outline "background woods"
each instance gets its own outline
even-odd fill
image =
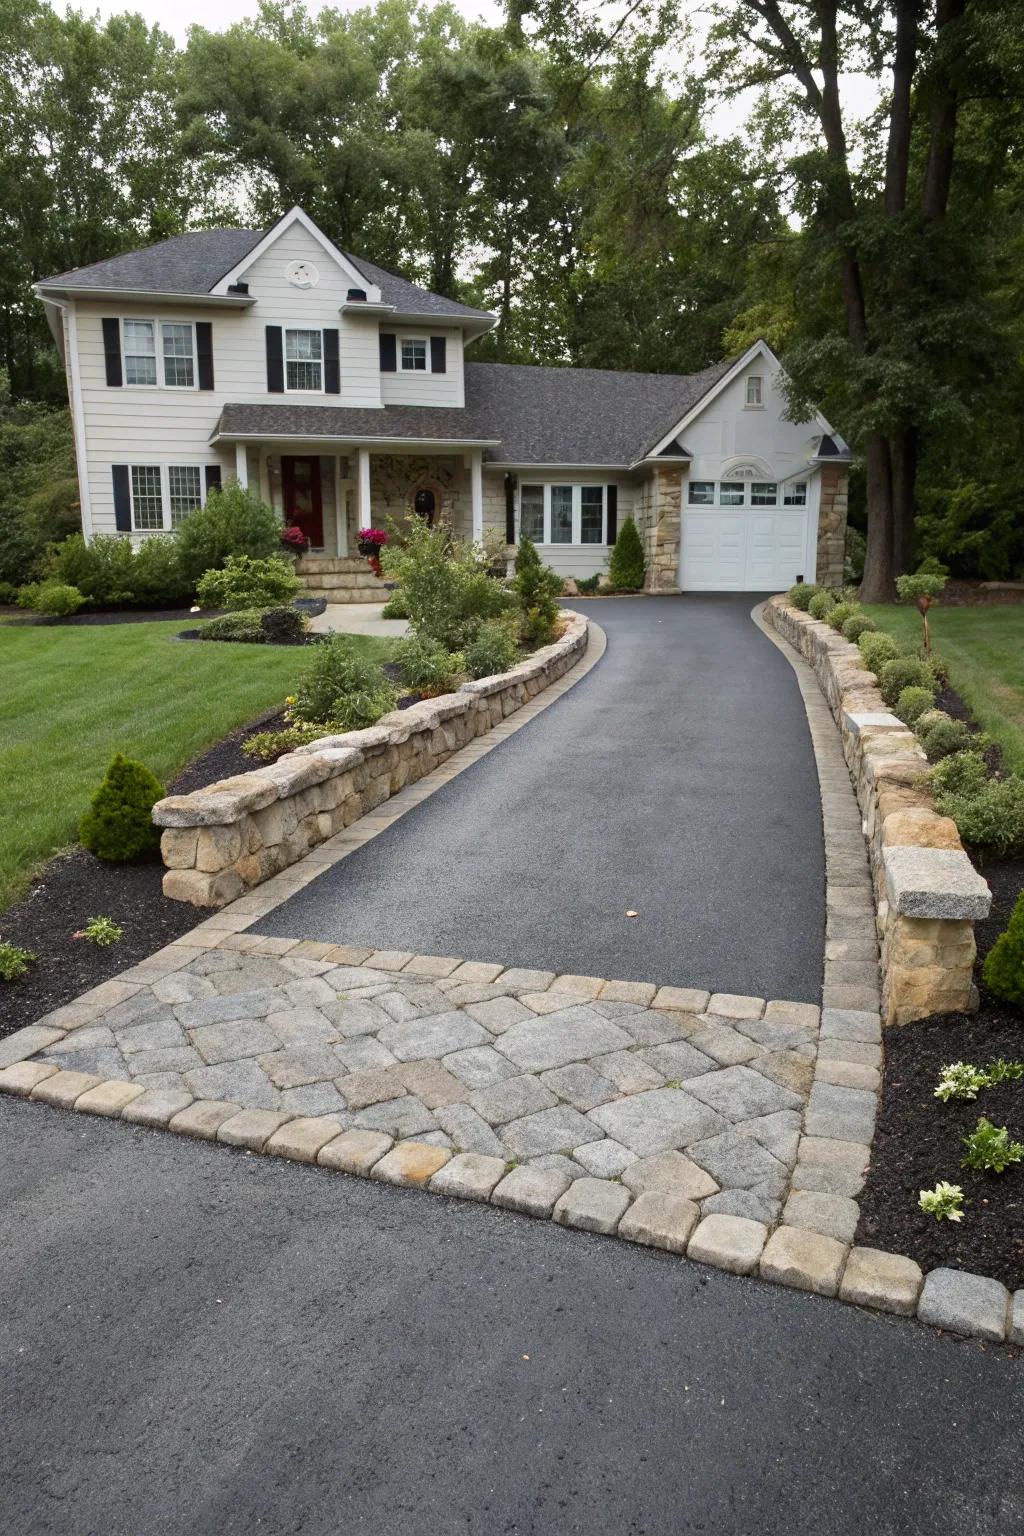
[[[337,243],[448,295],[495,309],[500,323],[475,354],[497,360],[689,373],[763,334],[787,364],[794,410],[816,401],[857,449],[868,538],[865,596],[890,597],[894,574],[931,552],[965,575],[1013,576],[1024,561],[1022,384],[1024,49],[1017,0],[809,0],[719,0],[709,37],[691,38],[684,8],[651,0],[583,9],[568,0],[512,0],[503,29],[469,23],[447,4],[428,9],[397,0],[349,13],[264,3],[255,19],[217,34],[195,26],[185,47],[132,14],[101,21],[0,0],[0,366],[0,582],[41,527],[57,537],[75,514],[62,378],[31,282],[190,227],[226,222],[267,223],[298,201]],[[737,96],[734,128],[723,132],[723,101]]]

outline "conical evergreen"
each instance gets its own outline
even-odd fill
[[[625,519],[620,528],[611,555],[609,565],[609,577],[614,588],[623,591],[638,591],[643,589],[645,574],[645,562],[642,542],[632,516]]]
[[[116,754],[80,825],[80,837],[83,844],[100,859],[110,862],[126,862],[150,852],[159,845],[160,831],[152,824],[151,813],[153,805],[165,796],[165,789],[145,765]]]
[[[1024,892],[1016,903],[1007,928],[993,946],[985,960],[983,971],[985,983],[996,996],[1019,1007],[1024,1007]]]

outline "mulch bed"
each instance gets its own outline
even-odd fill
[[[9,614],[18,622],[28,625],[50,627],[81,627],[165,621],[183,621],[193,617],[191,608],[187,605],[169,609],[129,609],[107,610],[83,613],[61,618],[44,618],[17,607],[7,607],[0,609],[0,613]],[[204,618],[218,615],[222,610],[204,611]]]
[[[947,584],[942,594],[942,606],[973,606],[1018,604],[1024,601],[1024,589],[985,590],[978,580],[951,579]]]

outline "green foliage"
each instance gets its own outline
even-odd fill
[[[645,561],[642,541],[632,516],[627,516],[619,528],[609,560],[609,578],[614,589],[620,591],[639,591],[643,588],[645,576]]]
[[[113,759],[102,783],[91,799],[89,810],[80,823],[80,837],[84,846],[101,859],[108,862],[126,862],[152,852],[159,844],[159,829],[153,825],[151,817],[152,806],[166,794],[164,788],[147,767],[118,753]]]
[[[917,718],[915,725],[916,732],[922,741],[927,734],[936,724],[950,720],[949,714],[938,708],[930,707]]]
[[[959,1223],[963,1217],[964,1194],[961,1186],[952,1184],[946,1181],[939,1181],[932,1191],[921,1190],[919,1197],[919,1208],[926,1214],[934,1215],[937,1221],[945,1219]]]
[[[66,405],[51,406],[11,400],[6,372],[0,363],[0,580],[19,586],[45,576],[47,546],[66,537],[79,526],[79,502],[70,419]],[[0,265],[0,303],[3,295],[5,274],[9,275],[15,239],[20,232],[20,219],[13,213],[7,218],[4,260]],[[41,306],[27,296],[16,319],[8,307],[9,337],[25,322],[26,314],[41,320]],[[24,363],[24,353],[17,346],[8,352],[8,360],[16,365]],[[4,184],[0,160],[0,199]]]
[[[944,1102],[954,1099],[960,1101],[971,1101],[976,1099],[979,1092],[990,1083],[987,1073],[971,1064],[958,1061],[942,1067],[938,1084],[934,1091],[934,1096]]]
[[[273,761],[283,754],[310,743],[331,732],[333,726],[320,722],[295,724],[276,731],[254,733],[244,741],[241,748],[243,755],[261,762]]]
[[[257,609],[228,613],[207,622],[200,626],[198,633],[200,640],[260,644],[265,644],[267,637],[262,624],[262,611]]]
[[[836,600],[832,592],[826,589],[822,589],[815,593],[808,602],[807,611],[811,617],[817,620],[826,620],[836,604]]]
[[[998,938],[986,957],[983,969],[984,983],[994,995],[1020,1008],[1024,1008],[1024,892],[1018,898],[1006,929]]]
[[[393,658],[400,671],[402,680],[410,690],[428,696],[437,696],[454,690],[465,676],[467,668],[466,656],[459,652],[450,652],[429,637],[417,634],[409,636],[398,642]]]
[[[944,758],[971,748],[973,744],[980,745],[979,739],[971,733],[964,721],[951,718],[945,718],[925,728],[919,728],[918,734],[927,756],[930,762],[937,763]]]
[[[994,580],[1012,579],[1024,569],[1024,483],[1013,441],[1001,442],[999,433],[986,440],[983,435],[966,445],[962,466],[948,468],[939,454],[933,471],[926,465],[915,529],[918,546],[932,558],[939,556],[961,577]],[[1011,372],[1006,379],[1011,395],[1019,390],[1019,384]],[[984,456],[979,479],[978,452]]]
[[[912,602],[921,597],[926,597],[933,600],[940,596],[946,585],[947,576],[931,571],[919,570],[915,573],[902,575],[896,578],[896,592],[901,601]]]
[[[381,559],[386,578],[399,581],[413,631],[451,651],[460,651],[473,639],[484,619],[498,616],[515,605],[513,596],[488,574],[480,552],[464,541],[453,539],[448,529],[442,525],[432,528],[416,519],[406,529],[401,543],[395,539],[385,547]]]
[[[980,1117],[974,1131],[962,1138],[966,1152],[961,1165],[975,1171],[984,1171],[1001,1174],[1010,1166],[1020,1163],[1024,1158],[1024,1143],[1011,1141],[1007,1127],[997,1127],[985,1117]]]
[[[856,602],[844,601],[836,604],[827,614],[826,621],[834,630],[841,631],[845,623],[850,619],[861,616],[861,610]]]
[[[812,583],[803,582],[796,584],[790,588],[787,594],[788,601],[799,610],[806,612],[810,602],[820,589],[817,585]]]
[[[81,534],[76,533],[65,540],[54,553],[50,568],[52,579],[77,587],[92,608],[133,606],[174,605],[189,595],[192,588],[181,573],[175,536],[149,535],[135,547],[128,537],[96,535],[87,546]]]
[[[543,565],[536,547],[524,534],[520,539],[515,557],[513,585],[524,615],[524,637],[539,645],[550,638],[558,611],[558,599],[561,593],[562,582],[555,572]]]
[[[858,638],[857,643],[866,667],[877,676],[883,665],[899,656],[900,650],[898,642],[888,633],[865,631]]]
[[[267,644],[297,644],[303,639],[308,625],[308,619],[301,610],[291,606],[275,606],[261,610],[260,623]]]
[[[858,610],[844,621],[841,632],[846,639],[855,643],[859,641],[861,635],[877,632],[877,623],[867,614]]]
[[[1009,857],[1024,852],[1024,779],[1014,775],[1002,780],[988,778],[984,760],[978,752],[960,750],[940,761],[932,771],[931,780],[937,810],[953,819],[963,840],[971,846],[1001,857]]]
[[[932,668],[925,660],[911,656],[900,656],[883,664],[878,674],[879,686],[883,699],[891,707],[896,703],[903,689],[912,686],[927,690],[933,700],[937,691]]]
[[[476,637],[467,648],[465,655],[465,663],[471,677],[475,679],[503,673],[511,669],[520,658],[519,641],[515,625],[506,620],[487,620],[481,627]]]
[[[39,583],[33,583],[21,588],[18,597],[18,606],[27,607],[43,617],[65,617],[75,614],[85,603],[86,599],[76,587],[50,580]]]
[[[408,620],[409,616],[407,604],[400,588],[396,588],[391,594],[382,611],[381,617],[390,620]]]
[[[577,589],[580,595],[590,596],[597,593],[602,579],[601,573],[594,573],[586,577],[577,578],[576,583]]]
[[[222,568],[206,570],[196,586],[196,593],[201,606],[234,610],[267,608],[287,604],[297,595],[299,584],[291,563],[279,555],[257,558],[244,554],[231,554],[226,559]]]
[[[920,716],[931,709],[935,698],[929,689],[916,686],[908,686],[900,692],[894,711],[897,717],[912,727]]]
[[[231,556],[246,555],[256,560],[264,560],[280,554],[280,521],[277,513],[254,493],[232,479],[223,488],[211,491],[204,506],[195,509],[184,518],[176,533],[179,566],[184,578],[193,591],[205,572],[223,567]]]
[[[343,730],[359,729],[372,725],[383,715],[393,710],[397,704],[397,693],[379,666],[365,658],[352,648],[345,636],[336,635],[315,649],[312,665],[301,680],[289,705],[289,722],[332,724]]]
[[[37,960],[37,955],[33,952],[7,941],[0,940],[0,980],[11,983],[26,974],[31,964]]]
[[[109,947],[123,939],[124,928],[109,917],[100,916],[89,919],[84,927],[72,936],[76,939],[83,939],[100,947]]]
[[[866,541],[864,535],[852,523],[848,523],[844,543],[844,580],[854,586],[859,585],[863,577],[866,554]]]
[[[949,756],[934,768],[931,775],[931,782],[937,804],[941,810],[941,802],[952,797],[971,798],[982,792],[988,780],[986,765],[980,753],[968,749]]]

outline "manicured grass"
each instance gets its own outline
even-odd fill
[[[174,643],[180,621],[86,627],[3,627],[0,631],[0,775],[4,810],[0,822],[0,910],[19,896],[39,862],[77,840],[77,824],[115,750],[145,762],[165,784],[195,756],[236,727],[281,703],[312,659],[311,650],[253,645]],[[385,661],[394,642],[368,637],[350,637],[360,653]]]
[[[1024,606],[996,605],[989,607],[944,607],[940,604],[932,608],[929,616],[933,650],[948,664],[952,686],[959,692],[980,726],[1002,746],[1007,767],[1024,774]],[[922,623],[915,607],[870,605],[867,610],[883,628],[900,640],[919,641]]]

